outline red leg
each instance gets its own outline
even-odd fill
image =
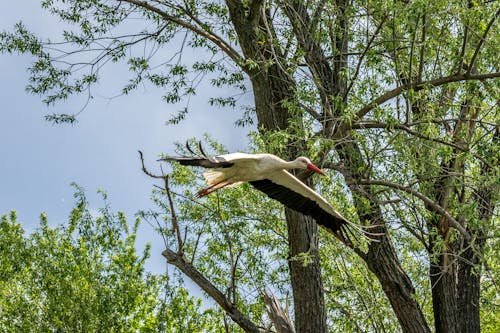
[[[233,183],[224,180],[209,187],[201,190],[198,192],[197,193],[197,197],[200,198],[209,194],[215,191],[224,187],[232,184]]]

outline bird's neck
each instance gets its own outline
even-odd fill
[[[299,165],[297,161],[295,160],[291,161],[283,161],[282,166],[283,164],[283,169],[288,169],[286,170],[295,169],[299,168]]]

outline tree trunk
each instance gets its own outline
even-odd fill
[[[480,333],[480,292],[481,264],[476,255],[469,245],[462,255],[463,260],[460,261],[458,270],[457,301],[458,325],[460,333]],[[478,244],[476,245],[482,248],[484,247]]]
[[[486,240],[486,235],[482,228],[471,232],[477,236],[476,242],[472,244],[465,241],[461,248],[465,249],[461,255],[463,259],[458,262],[458,276],[457,295],[458,293],[457,307],[460,332],[467,333],[480,333],[480,289],[482,265],[482,260],[481,258]],[[478,207],[478,216],[481,221],[491,221],[496,202],[493,195],[498,191],[498,186],[496,189],[492,184],[480,186],[476,192],[476,201],[481,203]],[[481,168],[481,175],[486,178],[495,177],[495,172],[489,165],[482,163]],[[500,128],[497,127],[493,136],[491,147],[496,147],[500,139]],[[495,148],[491,148],[493,157]]]
[[[253,8],[254,12],[248,12],[247,8],[239,1],[226,1],[237,32],[242,50],[246,58],[255,61],[259,64],[258,68],[251,70],[249,74],[253,89],[257,119],[259,128],[266,130],[285,130],[289,125],[289,121],[292,117],[289,111],[282,103],[287,100],[293,100],[296,88],[296,83],[284,69],[284,65],[275,63],[269,64],[269,59],[274,57],[281,58],[280,50],[273,47],[273,41],[269,38],[273,33],[272,20],[268,18],[269,13],[262,9]],[[311,219],[291,210],[286,209],[290,257],[294,258],[306,252],[310,255],[311,261],[305,265],[301,260],[291,260],[289,264],[291,283],[294,301],[295,327],[297,333],[319,333],[327,331],[324,295],[318,251],[317,224]],[[296,155],[302,148],[297,146],[290,146],[286,158]]]
[[[450,259],[446,259],[447,253],[440,255],[438,263],[431,263],[429,271],[432,294],[433,309],[436,333],[460,333],[458,323],[456,296],[456,286],[455,269],[450,266],[456,266],[450,263],[445,263]]]
[[[420,307],[413,297],[415,291],[411,281],[401,266],[395,250],[387,234],[380,238],[380,242],[371,242],[367,253],[362,253],[358,248],[357,253],[365,260],[369,268],[377,277],[397,317],[403,332],[412,333],[431,332]],[[356,179],[362,179],[364,175],[363,171],[367,168],[358,146],[353,142],[346,140],[338,146],[338,154],[345,165],[344,176],[353,194],[354,202],[359,218],[361,222],[380,226],[376,232],[387,232],[385,227],[382,213],[378,204],[372,200],[374,196],[370,187],[363,187],[363,191],[368,194],[370,198],[362,197],[357,191]]]
[[[290,257],[289,264],[295,309],[295,328],[297,333],[318,333],[327,332],[326,317],[323,286],[321,275],[320,263],[318,253],[318,228],[314,220],[308,217],[289,209],[285,209],[288,229],[289,241],[289,251]]]
[[[419,305],[413,297],[415,291],[409,278],[400,266],[399,261],[392,245],[387,237],[383,237],[380,243],[373,243],[370,247],[365,259],[369,268],[377,277],[385,293],[386,294],[402,328],[402,332],[409,333],[417,333],[430,332],[429,328]]]

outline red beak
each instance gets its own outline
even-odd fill
[[[307,169],[311,170],[324,176],[326,176],[326,174],[320,169],[316,166],[313,164],[311,163],[307,165]]]

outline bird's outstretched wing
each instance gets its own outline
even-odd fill
[[[307,186],[287,171],[281,170],[269,175],[267,179],[249,182],[250,184],[270,197],[280,202],[289,208],[314,218],[318,224],[324,227],[345,242],[351,242],[349,235],[353,232],[348,226],[354,225],[334,209],[323,197]]]

